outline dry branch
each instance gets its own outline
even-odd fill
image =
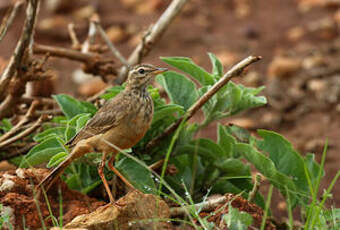
[[[73,23],[69,23],[71,24],[68,24],[68,30],[72,43],[72,48],[75,49],[79,49],[80,47],[80,43],[75,32],[74,28],[74,24]]]
[[[41,105],[46,105],[53,106],[57,105],[56,101],[51,98],[45,97],[22,97],[20,100],[20,102],[26,104],[30,104],[34,101],[38,101]]]
[[[1,136],[0,137],[0,143],[4,141],[17,133],[27,122],[31,121],[36,108],[39,103],[36,101],[34,101],[31,105],[24,117],[10,130]]]
[[[129,69],[129,64],[128,62],[114,45],[109,39],[107,35],[104,30],[100,24],[98,20],[92,22],[96,25],[96,27],[99,32],[99,33],[115,57],[117,57],[124,66],[128,69]]]
[[[20,8],[24,3],[25,2],[21,0],[16,2],[15,2],[14,6],[10,9],[4,18],[0,27],[0,42],[1,42],[5,35],[9,27],[12,25],[13,21],[17,14]]]
[[[31,57],[32,53],[31,47],[32,48],[34,33],[34,28],[36,23],[40,0],[28,0],[28,3],[26,11],[26,18],[21,36],[19,40],[12,56],[6,68],[0,78],[0,99],[2,102],[0,105],[0,119],[9,115],[13,112],[14,105],[15,105],[19,98],[25,91],[25,87],[27,82],[31,80],[27,74],[31,72],[34,73],[30,68],[33,61]]]
[[[186,210],[196,209],[194,210],[207,211],[211,211],[213,210],[221,204],[225,203],[228,200],[226,196],[222,196],[214,198],[213,198],[207,201],[203,202],[193,205],[186,206],[182,207],[175,207],[170,209],[170,213],[171,217],[182,216],[186,215],[189,212]]]
[[[188,109],[187,113],[180,118],[174,123],[170,126],[161,134],[155,138],[150,141],[146,146],[146,152],[156,145],[158,144],[158,142],[176,130],[183,120],[185,122],[191,118],[209,99],[221,88],[226,84],[234,77],[240,75],[245,68],[251,64],[260,60],[262,58],[258,56],[250,56],[248,57],[232,67],[216,84],[212,87],[194,104]]]
[[[22,155],[26,153],[33,147],[37,145],[39,143],[33,142],[29,143],[25,143],[25,145],[24,146],[19,148],[15,146],[12,146],[15,144],[9,146],[9,148],[6,147],[4,150],[5,150],[7,154],[1,154],[0,157],[0,161],[12,159],[13,158]]]
[[[4,141],[0,143],[0,149],[1,149],[23,138],[34,132],[36,129],[40,127],[42,123],[48,119],[48,116],[46,116],[42,115],[32,126],[28,128],[24,131],[15,136]]]
[[[173,0],[166,10],[161,16],[156,23],[150,30],[146,35],[128,58],[128,62],[129,66],[133,66],[140,63],[142,58],[146,56],[154,45],[159,40],[170,24],[179,13],[182,9],[185,4],[189,0]],[[124,66],[119,70],[119,76],[117,80],[117,84],[121,84],[126,80],[127,74],[128,69]]]
[[[15,49],[14,53],[11,58],[6,68],[1,76],[0,81],[0,99],[3,98],[10,81],[15,74],[18,69],[22,65],[24,56],[25,53],[32,42],[34,34],[34,28],[38,11],[39,0],[29,0],[26,12],[26,19],[24,25],[23,31]]]
[[[98,54],[88,53],[83,53],[79,51],[68,49],[66,48],[49,46],[45,45],[36,44],[33,46],[33,50],[34,54],[44,54],[49,53],[50,55],[51,56],[65,58],[75,61],[77,61],[85,63],[92,62],[96,60],[101,59],[99,55]]]

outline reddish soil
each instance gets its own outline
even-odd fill
[[[173,23],[160,41],[145,60],[145,62],[160,64],[159,56],[188,56],[207,69],[211,68],[206,52],[212,52],[221,58],[226,69],[239,60],[251,54],[263,56],[263,60],[249,69],[256,75],[248,74],[238,80],[249,86],[265,85],[267,88],[264,92],[270,102],[264,108],[256,109],[229,120],[221,121],[243,124],[249,129],[264,128],[271,129],[284,135],[301,153],[316,152],[316,158],[320,160],[324,141],[328,139],[329,145],[325,168],[326,174],[321,187],[326,188],[339,169],[340,159],[340,124],[339,91],[329,89],[339,86],[339,69],[335,69],[340,57],[338,35],[338,23],[339,13],[336,5],[331,7],[317,6],[305,12],[298,9],[299,0],[261,0],[255,1],[207,0],[192,0],[180,17]],[[140,33],[147,29],[150,23],[155,22],[167,4],[156,4],[154,9],[142,14],[135,13],[134,7],[127,8],[119,1],[100,0],[92,5],[97,8],[105,29],[115,24],[126,30],[134,31],[116,44],[126,58],[136,44],[136,38],[133,34]],[[49,29],[39,29],[36,34],[36,43],[71,47],[67,32],[67,23],[75,22],[77,35],[83,40],[87,33],[87,20],[72,15],[76,8],[69,5],[59,12],[58,17],[64,18]],[[80,66],[76,63],[58,59],[53,61],[52,68],[58,71],[58,79],[56,83],[56,92],[77,94],[77,86],[71,79],[72,71]],[[0,44],[1,56],[8,59],[12,51],[21,28],[22,22],[17,18],[15,25]],[[269,65],[278,54],[303,63],[282,75],[282,70],[270,70]],[[287,215],[282,198],[277,195],[272,202],[275,217],[283,218]],[[329,205],[340,206],[340,182],[333,189],[334,196]],[[216,138],[213,124],[201,135]],[[239,16],[243,9],[237,2],[242,2],[250,8],[247,15]],[[320,63],[314,60],[310,65],[302,61],[320,55]],[[40,21],[53,16],[43,11]],[[330,24],[324,25],[321,20],[327,17],[330,18]],[[327,99],[328,94],[334,97]],[[276,76],[269,77],[274,72]],[[261,188],[265,192],[266,186]],[[6,11],[1,10],[0,15]]]
[[[37,229],[42,227],[41,218],[45,221],[45,226],[52,226],[51,214],[58,219],[60,211],[60,204],[62,201],[63,215],[63,223],[68,223],[75,217],[81,214],[85,214],[93,211],[104,204],[104,202],[98,201],[94,198],[90,198],[76,191],[72,191],[68,189],[66,184],[60,181],[56,184],[61,185],[60,190],[61,194],[58,194],[58,188],[51,188],[51,192],[47,194],[48,206],[43,195],[41,195],[39,199],[33,199],[33,195],[32,188],[35,186],[48,174],[49,170],[45,169],[20,169],[3,172],[0,172],[0,202],[6,209],[10,208],[14,211],[10,216],[15,229],[23,229],[23,225],[32,229]],[[48,204],[50,206],[51,212],[49,209]],[[37,208],[39,205],[39,211]]]

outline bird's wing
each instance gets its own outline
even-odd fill
[[[76,135],[66,144],[72,146],[76,145],[80,140],[89,138],[96,135],[104,133],[108,130],[118,125],[123,118],[124,118],[126,114],[129,109],[129,104],[124,103],[123,95],[117,95],[116,97],[109,101],[104,104],[98,111]]]

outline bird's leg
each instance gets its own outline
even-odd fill
[[[104,170],[106,158],[107,153],[104,151],[102,155],[102,159],[100,164],[98,168],[98,172],[102,180],[106,191],[109,197],[110,201],[110,203],[114,203],[115,201],[112,194],[107,181],[104,174]]]
[[[137,190],[136,189],[122,174],[115,168],[113,164],[115,160],[115,153],[110,159],[108,163],[109,168],[122,180],[125,184],[133,190]]]

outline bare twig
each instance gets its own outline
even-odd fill
[[[255,176],[255,180],[254,185],[252,190],[249,194],[248,199],[249,202],[252,202],[254,200],[259,189],[261,184],[261,174],[257,173]]]
[[[79,61],[84,63],[84,70],[86,73],[90,73],[94,75],[102,76],[111,75],[117,75],[116,68],[114,65],[114,61],[110,58],[106,58],[100,55],[92,53],[83,53],[79,51],[62,48],[43,45],[35,45],[33,49],[35,54],[44,54],[48,53],[52,56],[71,59],[69,60]]]
[[[150,150],[153,147],[161,140],[165,137],[174,132],[183,120],[186,121],[190,119],[212,96],[222,87],[226,84],[234,77],[240,75],[245,68],[251,64],[260,60],[262,58],[258,56],[250,56],[248,57],[232,67],[216,84],[212,87],[193,105],[188,109],[187,113],[180,118],[174,123],[170,126],[161,134],[155,138],[150,141],[146,146],[146,151]]]
[[[96,27],[99,32],[99,33],[115,57],[117,57],[120,61],[125,67],[125,68],[129,69],[130,67],[128,62],[114,45],[110,40],[104,30],[100,24],[98,20],[94,21],[93,21]]]
[[[28,0],[28,5],[26,11],[26,19],[24,24],[23,31],[12,56],[6,68],[0,78],[0,99],[2,102],[0,105],[0,119],[10,114],[13,110],[15,104],[19,98],[25,91],[25,87],[26,83],[29,79],[25,78],[25,74],[17,74],[25,71],[20,67],[25,66],[30,67],[29,64],[31,61],[31,48],[33,43],[34,29],[38,12],[40,0]],[[8,87],[13,77],[15,78],[11,88]],[[2,99],[5,97],[4,101]]]
[[[87,63],[92,61],[101,59],[99,55],[98,54],[88,53],[83,53],[79,51],[64,48],[60,47],[49,46],[45,45],[35,44],[33,48],[33,52],[36,54],[44,54],[48,53],[52,56],[58,57],[65,58],[76,61]]]
[[[33,125],[24,131],[15,136],[4,141],[0,143],[0,149],[1,149],[27,136],[33,132],[38,128],[40,127],[42,123],[48,119],[48,116],[46,116],[42,115]]]
[[[36,116],[41,115],[61,115],[63,114],[61,110],[59,109],[53,109],[51,110],[38,110],[34,112],[36,113],[34,113]]]
[[[149,169],[154,170],[156,170],[160,168],[164,163],[164,159],[162,159],[154,163],[149,166]]]
[[[75,32],[74,28],[74,24],[73,23],[69,23],[71,24],[68,24],[68,30],[72,43],[72,48],[77,49],[81,48],[80,47],[80,43]]]
[[[33,32],[38,10],[39,0],[29,0],[26,12],[26,18],[23,31],[15,49],[14,53],[11,58],[6,68],[1,76],[0,81],[0,98],[3,98],[4,94],[2,93],[7,92],[6,88],[8,87],[9,82],[14,75],[16,71],[22,63],[25,52],[28,48],[31,43],[34,34]]]
[[[170,24],[179,13],[185,4],[189,0],[173,0],[166,10],[161,16],[153,27],[151,28],[149,33],[143,39],[139,45],[137,46],[128,59],[129,66],[135,65],[141,62],[141,58],[145,57],[149,52],[155,43],[159,40]],[[124,65],[119,72],[119,78],[117,79],[117,83],[120,84],[126,80],[128,70]]]
[[[202,211],[209,211],[213,210],[221,204],[226,203],[228,200],[229,199],[225,196],[221,196],[214,198],[207,200],[209,201],[199,203],[197,204],[181,207],[175,207],[170,209],[170,213],[171,217],[182,216],[186,215],[187,213],[187,211],[186,210],[195,208],[194,209]]]
[[[97,32],[96,26],[94,22],[97,18],[98,17],[96,14],[92,16],[89,23],[89,27],[87,39],[86,39],[81,48],[82,53],[88,53],[90,49],[90,46],[94,44],[95,40],[95,39]]]
[[[36,108],[39,103],[37,101],[33,101],[33,102],[25,115],[13,128],[1,136],[0,137],[0,143],[4,141],[17,133],[22,127],[24,125],[28,122],[31,121]]]
[[[8,160],[18,156],[22,155],[26,153],[33,147],[39,143],[34,142],[30,142],[32,143],[25,143],[25,145],[23,147],[19,148],[13,146],[13,149],[11,144],[7,150],[7,148],[5,149],[7,154],[1,154],[0,157],[0,161],[4,160]]]
[[[46,97],[22,97],[20,100],[20,102],[27,104],[31,104],[34,101],[38,101],[40,104],[45,105],[50,105],[52,106],[57,105],[56,101],[50,98]]]
[[[20,1],[15,2],[14,6],[9,10],[7,15],[4,18],[0,27],[0,42],[3,39],[9,27],[12,25],[13,21],[17,14],[21,6],[23,5],[24,1],[20,0]]]

